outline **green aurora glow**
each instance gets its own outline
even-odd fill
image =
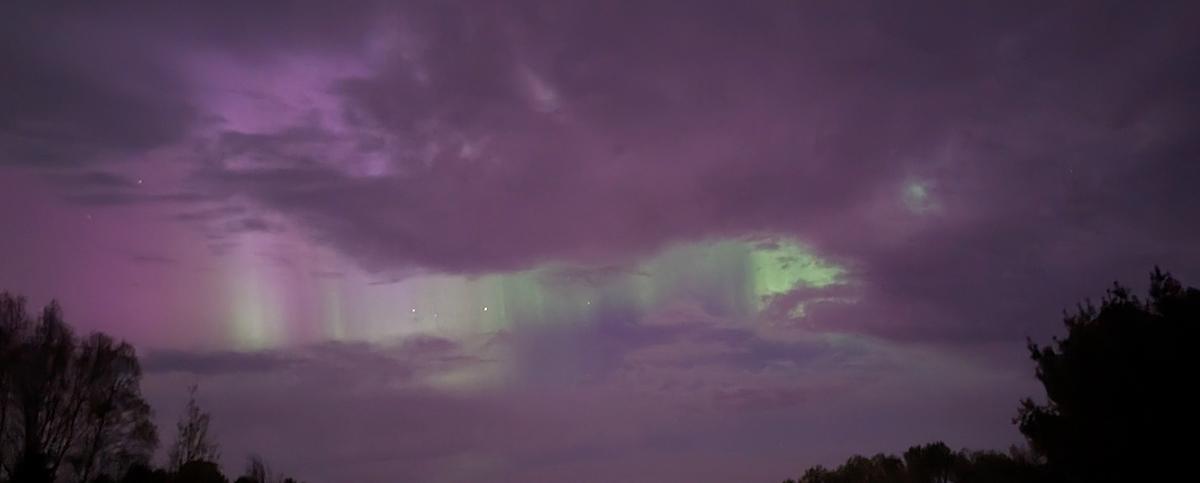
[[[416,276],[392,284],[346,287],[349,282],[324,280],[315,291],[319,304],[315,313],[322,314],[317,331],[325,339],[377,340],[418,333],[454,335],[484,334],[514,328],[571,324],[588,324],[607,316],[641,317],[676,303],[696,303],[711,315],[739,320],[760,313],[774,297],[805,287],[823,287],[840,282],[845,270],[818,258],[805,246],[791,239],[775,238],[766,240],[725,240],[677,245],[642,263],[619,267],[583,267],[562,263],[548,263],[531,270],[475,276],[433,275]],[[280,344],[286,335],[282,288],[266,281],[262,273],[244,274],[234,288],[230,336],[238,347],[251,350]],[[803,312],[798,305],[784,310],[797,315]]]

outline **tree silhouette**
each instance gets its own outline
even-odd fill
[[[147,462],[158,443],[157,430],[150,421],[152,412],[148,404],[141,398],[139,387],[141,371],[132,347],[127,342],[116,345],[108,335],[94,334],[81,345],[80,376],[85,381],[86,417],[76,455],[71,460],[81,481],[87,481],[93,474],[117,475],[134,464]]]
[[[879,454],[870,458],[858,455],[853,456],[840,466],[830,469],[819,465],[807,469],[799,480],[787,480],[783,483],[926,483],[943,482],[966,483],[1037,483],[1045,480],[1037,462],[1026,453],[1013,448],[1010,453],[953,451],[941,441],[930,444],[911,447],[904,454],[902,458],[892,455]]]
[[[177,436],[168,456],[170,467],[178,471],[182,471],[182,467],[191,462],[214,462],[219,456],[217,443],[209,436],[209,426],[211,414],[201,411],[196,400],[197,385],[191,385],[189,389],[189,398],[184,413],[177,424]]]
[[[1036,456],[1027,451],[1012,447],[1008,454],[995,451],[978,451],[968,454],[962,453],[964,459],[960,461],[960,465],[955,468],[952,478],[954,482],[988,483],[1008,483],[1013,482],[1034,483],[1048,481]]]
[[[28,323],[24,299],[13,297],[7,293],[1,293],[0,298],[0,478],[12,478],[12,469],[18,444],[8,437],[15,429],[16,416],[14,404],[16,395],[15,391],[16,367],[20,359],[20,333]]]
[[[255,483],[277,483],[271,472],[269,467],[259,455],[253,455],[248,458],[245,474],[241,479],[247,479]]]
[[[170,471],[153,468],[149,461],[159,443],[152,412],[140,393],[141,367],[133,347],[99,332],[80,339],[64,321],[60,307],[53,302],[34,318],[27,312],[25,299],[0,292],[0,483],[52,483],[56,481],[79,483],[229,483],[217,466],[218,448],[209,432],[210,414],[201,410],[196,400],[197,386],[190,386],[188,403],[179,421],[177,437],[168,454]],[[260,457],[252,456],[244,483],[297,483],[293,479],[272,473]]]
[[[1096,309],[1090,302],[1080,306],[1076,314],[1064,316],[1068,337],[1045,347],[1029,342],[1032,359],[1037,363],[1036,375],[1044,387],[1048,402],[1039,405],[1031,399],[1023,400],[1016,422],[1035,450],[1044,455],[1052,471],[1072,482],[1151,481],[1185,473],[1191,461],[1181,441],[1187,441],[1197,424],[1196,407],[1200,400],[1192,387],[1200,370],[1200,360],[1194,347],[1200,322],[1200,290],[1185,288],[1176,280],[1156,267],[1152,273],[1148,300],[1144,302],[1116,283]]]
[[[260,455],[251,455],[248,458],[245,474],[237,479],[234,483],[298,483],[294,479],[279,473],[272,472],[269,466]]]
[[[123,478],[120,481],[120,483],[169,483],[170,476],[164,469],[156,469],[147,464],[137,464],[130,468]]]
[[[0,293],[0,398],[0,476],[23,482],[49,482],[61,477],[74,481],[85,481],[103,475],[114,477],[121,475],[133,464],[148,461],[157,444],[157,432],[151,421],[151,412],[140,393],[141,370],[133,348],[127,343],[115,343],[109,336],[94,334],[83,340],[78,339],[63,320],[61,309],[53,301],[35,320],[26,312],[24,299]]]
[[[924,483],[948,483],[953,480],[952,476],[959,467],[963,466],[965,457],[956,453],[945,444],[940,442],[918,446],[911,447],[903,454],[904,464],[910,481]]]
[[[181,466],[172,479],[170,483],[228,483],[228,479],[220,473],[219,469],[216,463],[204,460],[192,460],[186,462]]]

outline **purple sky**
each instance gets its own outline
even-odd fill
[[[444,482],[771,482],[797,476],[806,466],[943,439],[953,447],[1004,448],[1022,439],[1010,422],[1020,398],[1037,393],[1023,341],[1058,333],[1061,312],[1119,280],[1140,290],[1155,263],[1193,285],[1200,276],[1200,42],[1200,2],[1036,1],[412,1],[400,2],[180,2],[135,8],[5,2],[0,11],[0,286],[41,303],[56,297],[80,330],[102,330],[137,343],[148,373],[144,386],[168,442],[188,384],[199,382],[202,406],[212,411],[226,470],[237,474],[250,451],[309,483],[411,481]]]

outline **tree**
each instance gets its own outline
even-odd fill
[[[211,461],[203,460],[191,460],[186,462],[179,468],[171,482],[172,483],[228,483],[228,479],[220,473],[217,464]]]
[[[1006,483],[1013,482],[1034,483],[1046,481],[1042,467],[1036,457],[1023,450],[1013,447],[1007,454],[995,451],[962,452],[963,463],[955,469],[952,481],[959,482],[982,483]]]
[[[209,426],[211,415],[201,411],[196,401],[197,385],[192,385],[189,389],[189,399],[184,413],[177,424],[177,436],[168,456],[170,467],[178,472],[187,463],[200,461],[215,462],[219,456],[217,443],[209,436]]]
[[[151,407],[141,398],[139,386],[141,371],[132,346],[124,342],[117,344],[106,334],[93,334],[81,347],[79,360],[80,376],[86,383],[84,392],[81,397],[86,398],[88,424],[84,426],[76,457],[72,461],[82,482],[94,475],[117,475],[135,464],[147,463],[158,443],[157,432],[150,420],[152,416]]]
[[[870,458],[858,455],[852,456],[843,464],[831,470],[819,465],[807,469],[799,480],[788,479],[783,483],[921,483],[942,482],[969,483],[1036,483],[1045,481],[1038,463],[1023,452],[1013,449],[1010,453],[953,451],[942,442],[910,447],[901,458],[893,455],[879,454]]]
[[[963,465],[965,458],[951,449],[944,443],[939,441],[931,444],[910,447],[903,455],[904,463],[910,481],[914,483],[948,483],[953,480],[952,476],[957,468]]]
[[[17,442],[9,436],[17,432],[15,410],[16,398],[15,385],[17,364],[20,360],[21,343],[20,335],[24,333],[29,322],[24,299],[5,292],[0,294],[0,479],[7,480],[12,478],[13,467],[16,462],[16,452],[19,448]]]
[[[293,478],[287,477],[283,474],[273,472],[260,455],[251,455],[248,459],[245,474],[237,479],[234,483],[297,483]]]
[[[245,475],[241,478],[245,478],[256,483],[276,483],[276,478],[274,478],[268,466],[259,455],[251,455],[248,459]]]
[[[1186,474],[1191,457],[1186,452],[1190,428],[1197,427],[1196,407],[1200,400],[1191,386],[1200,372],[1200,358],[1194,348],[1200,326],[1200,290],[1184,287],[1176,280],[1156,267],[1151,274],[1149,299],[1144,302],[1117,283],[1108,292],[1098,309],[1088,302],[1064,317],[1068,337],[1043,347],[1029,341],[1030,354],[1036,365],[1036,375],[1046,391],[1046,401],[1043,405],[1025,398],[1015,422],[1037,452],[1044,456],[1051,470],[1071,482],[1164,481],[1168,475]]]
[[[101,476],[116,477],[137,461],[147,461],[157,445],[157,435],[148,406],[140,394],[141,369],[132,346],[123,342],[118,344],[106,335],[94,334],[81,342],[63,320],[61,308],[52,301],[35,320],[26,313],[24,299],[0,293],[0,426],[0,473],[15,481],[46,482],[62,477],[75,481],[84,481]]]
[[[14,369],[15,409],[21,416],[19,427],[20,441],[20,455],[13,477],[32,482],[52,481],[74,434],[72,425],[80,412],[83,400],[71,383],[71,364],[76,347],[76,342],[71,330],[62,320],[61,311],[57,304],[51,303],[43,311],[32,331],[18,335],[22,340],[16,351],[21,361]]]
[[[120,481],[120,483],[169,483],[169,475],[165,470],[152,468],[149,464],[144,463],[140,463],[131,467]]]

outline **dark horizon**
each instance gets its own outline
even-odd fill
[[[1200,280],[1200,61],[1200,3],[1183,1],[921,2],[899,6],[877,0],[796,2],[523,0],[486,2],[380,1],[352,2],[179,2],[151,7],[11,2],[0,7],[0,290],[27,295],[35,308],[55,298],[79,332],[101,331],[134,344],[147,375],[141,385],[166,441],[193,382],[222,445],[222,467],[236,473],[252,452],[308,483],[403,481],[453,482],[780,481],[808,467],[942,440],[952,448],[1003,449],[1025,441],[1012,423],[1019,399],[1040,393],[1024,342],[1061,334],[1061,312],[1121,281],[1141,293],[1148,267],[1161,266],[1185,282]]]

